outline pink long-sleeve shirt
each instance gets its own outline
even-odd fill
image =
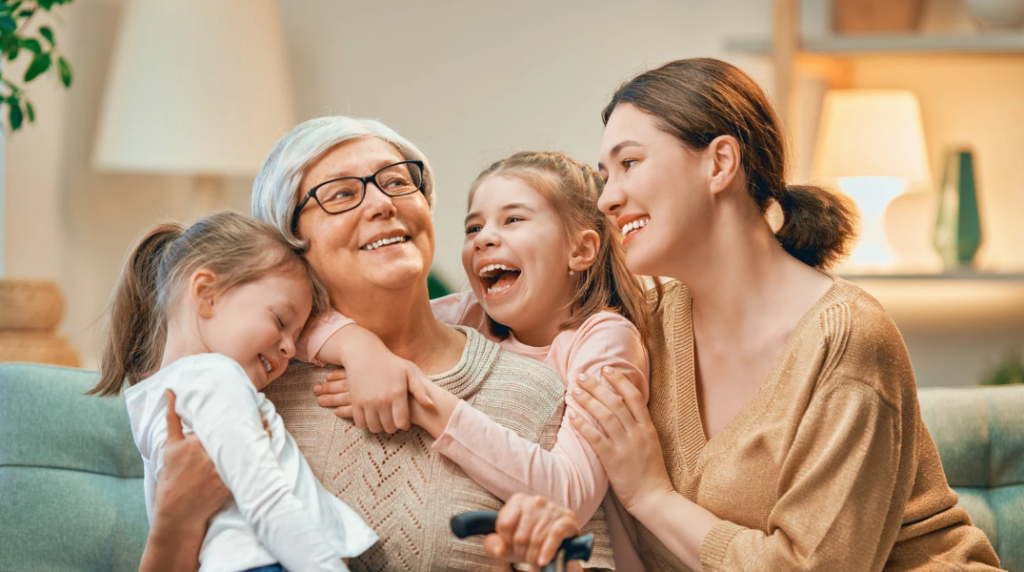
[[[588,521],[603,503],[618,570],[644,570],[635,548],[635,529],[628,514],[608,488],[607,476],[595,452],[570,424],[568,415],[564,416],[553,448],[549,451],[525,440],[464,402],[459,402],[444,431],[433,445],[433,449],[459,464],[468,475],[498,497],[506,500],[516,493],[537,494],[574,511],[582,523]],[[508,351],[538,360],[555,370],[567,385],[566,405],[589,419],[589,414],[575,402],[571,392],[580,373],[602,381],[601,368],[607,366],[617,369],[639,389],[646,399],[649,394],[648,357],[636,327],[621,315],[613,312],[597,312],[577,328],[560,332],[549,347],[526,346],[511,336],[503,341],[494,338],[487,325],[485,312],[471,291],[432,300],[432,310],[438,320],[448,324],[473,327]],[[354,322],[334,311],[309,325],[298,343],[298,359],[317,363],[315,357],[328,338],[340,328]]]

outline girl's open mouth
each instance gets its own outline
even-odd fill
[[[501,294],[508,290],[514,285],[521,275],[521,270],[512,266],[498,263],[500,264],[490,264],[481,268],[478,272],[479,277],[483,286],[484,294],[489,297]]]

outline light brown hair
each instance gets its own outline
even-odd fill
[[[595,313],[605,310],[619,313],[635,325],[645,341],[650,328],[651,314],[645,300],[645,291],[641,280],[627,269],[619,229],[598,209],[597,202],[603,189],[604,182],[600,175],[588,165],[579,163],[559,152],[519,152],[493,164],[478,175],[471,188],[469,196],[470,204],[479,185],[488,178],[498,176],[520,179],[543,196],[552,205],[562,224],[562,232],[568,239],[585,230],[594,230],[599,235],[600,245],[596,259],[589,269],[574,273],[575,291],[569,305],[571,312],[570,318],[558,326],[560,330],[576,328]],[[508,336],[509,328],[487,317],[493,334],[503,339]]]
[[[233,212],[220,212],[202,219],[187,229],[175,222],[158,225],[141,239],[127,259],[110,305],[110,323],[106,347],[101,363],[99,383],[87,393],[108,396],[119,395],[126,378],[131,386],[156,372],[162,360],[166,334],[168,310],[173,307],[189,277],[203,267],[216,274],[218,293],[258,280],[272,273],[296,270],[309,276],[313,293],[313,316],[323,311],[328,307],[328,294],[307,263],[274,227],[264,222]]]
[[[639,75],[622,85],[602,112],[602,120],[606,124],[618,104],[630,104],[655,117],[661,129],[674,136],[690,149],[703,150],[718,136],[730,135],[739,142],[741,158],[749,193],[763,214],[774,201],[779,204],[786,218],[775,236],[787,252],[808,265],[827,269],[847,255],[855,233],[856,214],[849,199],[815,186],[787,185],[785,181],[786,144],[779,119],[761,88],[746,74],[730,64],[712,58],[695,58],[675,61]]]

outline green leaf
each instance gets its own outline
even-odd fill
[[[25,74],[24,79],[25,82],[30,82],[50,68],[51,62],[51,58],[49,54],[37,54],[34,57]]]
[[[20,43],[23,48],[28,50],[36,54],[42,53],[42,47],[39,41],[35,39],[31,38],[22,39]]]
[[[12,33],[16,30],[17,26],[16,22],[10,15],[0,16],[0,28],[3,32]]]
[[[56,47],[55,38],[52,29],[46,26],[39,27],[39,32],[49,43],[51,47]]]
[[[23,114],[20,106],[20,102],[16,99],[12,98],[8,100],[9,110],[9,124],[13,132],[16,131],[21,127],[23,120]]]
[[[0,8],[0,13],[10,14],[18,10],[18,8],[22,5],[24,0],[18,0],[11,2],[8,0],[2,0],[2,8]]]
[[[25,104],[26,108],[27,116],[30,122],[34,123],[35,115],[34,108],[30,102],[26,101]]]
[[[14,43],[7,48],[6,55],[8,60],[12,61],[16,60],[19,54],[20,50],[20,44]]]
[[[36,0],[39,7],[47,11],[49,11],[54,3],[54,0]]]
[[[24,19],[29,18],[34,15],[34,9],[24,9],[17,13],[16,17],[19,19]]]
[[[73,74],[70,65],[66,59],[61,56],[58,60],[58,67],[60,78],[65,87],[71,87]]]

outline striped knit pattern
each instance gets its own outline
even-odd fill
[[[765,380],[735,417],[710,441],[706,441],[698,410],[691,298],[687,289],[676,281],[667,285],[649,347],[651,358],[650,414],[658,432],[670,478],[676,491],[724,520],[706,536],[700,552],[704,572],[795,569],[862,570],[993,570],[999,563],[983,532],[973,526],[946,482],[937,451],[920,416],[913,373],[903,341],[888,315],[875,300],[851,283],[838,278],[835,285],[801,318]],[[645,526],[637,524],[641,545],[662,572],[688,569]]]
[[[485,555],[481,537],[459,540],[450,532],[449,521],[453,515],[472,510],[498,510],[503,503],[470,479],[456,464],[431,450],[433,438],[419,427],[393,435],[373,434],[333,415],[331,410],[318,407],[311,385],[324,380],[327,369],[294,361],[284,375],[264,390],[274,403],[318,479],[330,491],[354,509],[378,534],[382,540],[348,565],[355,571],[507,571],[510,566]],[[433,381],[524,438],[550,450],[554,444],[564,408],[564,385],[553,370],[536,361],[505,352],[471,328],[455,327],[467,336],[466,348],[458,365],[447,373],[432,377]],[[611,557],[605,523],[599,522],[603,549],[610,569]]]

